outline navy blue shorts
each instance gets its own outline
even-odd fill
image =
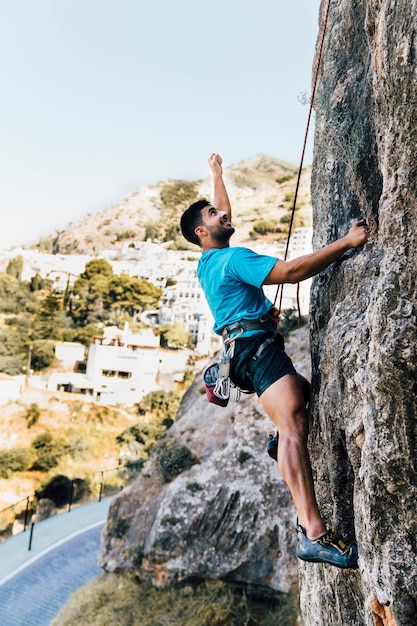
[[[267,335],[263,333],[246,338],[240,338],[235,340],[235,349],[231,364],[230,377],[232,382],[243,390],[256,393],[259,397],[275,382],[279,379],[288,374],[297,374],[291,360],[285,352],[283,339],[279,334],[269,343],[265,346],[259,355],[256,354],[260,346],[265,340]]]

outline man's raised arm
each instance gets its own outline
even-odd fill
[[[227,212],[230,222],[232,219],[232,209],[225,185],[223,179],[222,157],[218,154],[212,153],[208,160],[209,165],[212,171],[214,184],[214,206],[221,211]]]

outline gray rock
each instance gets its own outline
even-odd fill
[[[177,420],[158,443],[145,470],[135,483],[116,497],[111,506],[104,531],[99,566],[110,572],[132,572],[142,580],[149,580],[160,586],[176,581],[215,577],[248,587],[264,588],[270,591],[288,592],[298,581],[295,526],[296,516],[289,492],[280,475],[276,464],[266,453],[268,434],[274,432],[273,424],[263,413],[255,396],[246,396],[238,403],[231,401],[226,409],[209,404],[202,392],[202,378],[201,373],[184,397]],[[167,483],[167,468],[162,462],[168,458],[172,465],[184,463],[184,470]]]
[[[357,572],[343,572],[326,565],[301,564],[301,604],[304,621],[309,626],[389,625],[413,626],[417,623],[416,456],[417,427],[416,394],[417,388],[416,325],[417,179],[416,175],[417,115],[416,78],[417,0],[365,0],[361,2],[340,0],[331,7],[316,102],[316,132],[312,184],[316,247],[346,233],[352,220],[364,216],[372,230],[372,241],[362,249],[348,254],[314,281],[311,302],[313,403],[310,443],[319,503],[329,526],[351,538],[358,538],[361,566]],[[322,16],[328,0],[322,0]]]

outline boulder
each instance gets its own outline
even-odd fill
[[[289,492],[278,471],[277,465],[266,453],[268,435],[275,432],[272,422],[263,412],[256,396],[243,396],[239,402],[231,401],[226,408],[207,403],[201,373],[185,395],[175,422],[159,441],[144,471],[134,484],[125,489],[113,500],[104,530],[99,565],[108,572],[131,572],[140,579],[162,586],[179,581],[216,578],[265,593],[288,592],[298,583],[298,568],[296,556],[296,515]],[[300,341],[293,340],[294,347],[302,343],[299,351],[301,370],[309,374],[308,330],[299,329]]]

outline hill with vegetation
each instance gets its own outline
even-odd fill
[[[89,216],[38,242],[35,247],[42,251],[64,254],[96,254],[105,249],[117,250],[136,241],[150,240],[169,244],[173,248],[183,249],[188,246],[180,234],[178,225],[180,214],[193,201],[203,198],[212,199],[212,183],[209,177],[198,181],[171,180],[139,188],[114,205],[98,213]],[[273,157],[260,155],[225,169],[224,177],[234,211],[234,222],[237,228],[234,243],[241,243],[264,237],[268,240],[285,239],[293,203],[298,171],[296,166]],[[297,201],[295,226],[311,226],[310,179],[312,169],[308,166],[303,169]]]

